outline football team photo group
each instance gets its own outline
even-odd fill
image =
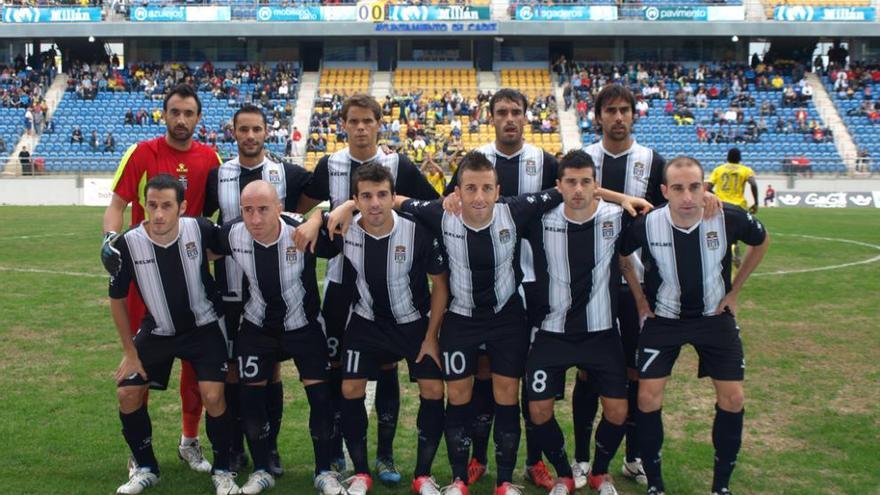
[[[280,477],[302,477],[322,495],[366,495],[389,485],[394,492],[430,495],[617,494],[621,484],[648,495],[684,493],[663,474],[671,465],[663,441],[671,419],[665,405],[669,379],[696,373],[715,410],[702,412],[705,469],[697,474],[702,494],[729,495],[737,491],[737,462],[749,422],[745,381],[747,360],[738,324],[741,293],[764,257],[772,236],[756,216],[758,188],[734,144],[719,168],[687,155],[665,156],[635,141],[640,99],[625,85],[609,82],[595,91],[590,105],[597,141],[566,153],[552,153],[525,139],[533,101],[515,86],[495,90],[485,107],[495,139],[457,154],[448,183],[436,188],[408,153],[397,153],[382,138],[383,102],[360,92],[345,97],[338,112],[347,143],[322,158],[310,172],[267,151],[273,120],[258,106],[243,103],[234,113],[231,130],[238,154],[226,161],[196,137],[204,113],[198,91],[185,83],[168,88],[161,103],[166,133],[122,150],[104,217],[100,258],[109,276],[109,310],[122,352],[115,378],[121,438],[131,454],[101,476],[118,479],[117,494],[149,493],[157,484],[178,493],[162,473],[173,445],[153,443],[153,431],[178,428],[152,419],[154,396],[178,382],[171,372],[179,366],[181,428],[176,454],[204,483],[204,494],[257,494],[272,490]],[[313,456],[297,460],[283,448],[293,418],[304,418]],[[675,366],[683,348],[695,350],[697,366]],[[416,434],[396,439],[400,425],[412,413]],[[401,407],[408,388],[415,394],[415,405]],[[284,391],[305,397],[291,408]],[[309,464],[309,472],[288,465]]]

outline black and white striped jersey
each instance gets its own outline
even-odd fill
[[[519,241],[523,236],[527,225],[543,213],[561,202],[561,196],[555,189],[543,192],[502,198],[495,205],[491,223],[477,230],[465,224],[461,217],[444,211],[441,200],[431,201],[410,200],[403,203],[402,210],[412,215],[427,226],[441,242],[446,253],[450,271],[450,291],[452,297],[449,310],[463,316],[491,316],[500,311],[516,291],[521,281],[518,259]]]
[[[554,157],[542,149],[528,143],[524,143],[522,148],[516,153],[512,155],[506,155],[498,151],[493,141],[475,150],[484,154],[495,167],[497,173],[502,196],[515,196],[528,193],[534,193],[555,187],[558,171],[558,163]],[[532,251],[527,240],[522,240],[520,248],[520,256],[524,282],[530,282],[535,280],[532,257]],[[445,192],[447,195],[453,192],[455,187],[458,183],[456,174],[451,180]]]
[[[393,320],[399,324],[411,323],[427,315],[430,309],[430,296],[427,280],[427,274],[440,274],[447,271],[445,257],[436,239],[428,230],[406,215],[393,212],[394,226],[390,233],[381,237],[374,237],[359,225],[360,215],[355,216],[348,231],[344,237],[339,236],[335,238],[337,248],[343,252],[346,263],[350,265],[356,274],[356,296],[352,310],[363,318],[373,321],[378,317]]]
[[[146,313],[139,329],[158,335],[171,336],[218,321],[219,295],[209,271],[206,250],[216,248],[213,223],[203,218],[181,217],[179,221],[179,235],[174,241],[166,245],[160,245],[150,239],[143,224],[125,232],[116,243],[122,262],[119,273],[110,279],[109,296],[115,300],[127,297],[132,280],[145,303]]]
[[[640,217],[626,233],[622,248],[622,255],[630,254],[640,247],[645,257],[646,272],[645,276],[646,294],[656,315],[667,318],[693,318],[712,315],[730,288],[731,260],[730,245],[740,240],[749,245],[759,245],[765,240],[766,232],[761,222],[741,208],[725,204],[719,214],[710,219],[703,219],[689,229],[674,227],[668,206],[654,210],[644,217]]]
[[[247,230],[244,222],[240,220],[229,223],[219,230],[218,253],[233,257],[248,279],[248,296],[244,306],[243,317],[256,326],[266,329],[290,331],[300,329],[317,320],[319,312],[319,295],[315,270],[315,256],[310,251],[298,252],[291,236],[302,222],[287,216],[281,216],[281,226],[278,238],[271,243],[265,245],[254,239]],[[316,250],[317,256],[328,257],[336,253],[325,236],[319,236]]]
[[[373,162],[380,163],[391,171],[395,181],[395,192],[411,198],[430,200],[437,198],[438,194],[418,168],[406,156],[395,153],[385,154],[380,148],[375,157],[365,161],[359,161],[351,156],[348,147],[320,159],[304,192],[308,197],[318,200],[329,200],[331,210],[352,198],[351,189],[351,175],[362,163]],[[332,282],[342,283],[342,258],[334,258],[327,265],[327,279]]]
[[[620,282],[618,255],[621,232],[629,222],[629,217],[620,206],[600,201],[597,210],[592,218],[580,224],[565,217],[564,205],[557,206],[528,227],[528,238],[534,250],[537,294],[536,300],[541,316],[540,330],[561,333],[593,332],[615,328],[617,300]]]
[[[237,157],[210,171],[208,177],[204,215],[209,218],[219,209],[218,223],[222,225],[240,217],[240,195],[245,186],[256,180],[264,180],[274,186],[285,211],[292,212],[296,210],[300,195],[310,181],[311,174],[299,166],[276,162],[267,156],[259,165],[250,168],[242,166]],[[244,295],[244,275],[231,257],[226,257],[215,262],[215,275],[224,300],[231,301],[241,301]]]

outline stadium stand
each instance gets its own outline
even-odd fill
[[[236,151],[231,128],[231,119],[237,107],[246,102],[261,106],[267,114],[269,129],[274,135],[267,143],[269,150],[277,154],[284,154],[289,133],[288,126],[296,96],[297,83],[300,72],[297,64],[280,64],[273,67],[257,64],[240,64],[216,69],[209,61],[198,68],[179,64],[151,65],[134,65],[124,70],[111,69],[105,65],[91,66],[79,63],[70,72],[68,90],[55,113],[56,129],[53,134],[43,136],[34,153],[46,158],[46,172],[107,172],[115,169],[122,152],[136,142],[164,134],[165,128],[160,116],[165,89],[179,82],[187,82],[197,87],[203,104],[202,119],[194,138],[212,145],[224,158],[233,155]],[[79,128],[85,138],[82,143],[74,143],[72,137],[75,128]],[[114,146],[106,146],[108,132],[112,134]],[[99,143],[91,143],[93,130]]]
[[[834,146],[830,131],[822,127],[820,118],[809,97],[800,95],[802,74],[792,77],[792,71],[762,65],[755,69],[747,66],[701,66],[689,68],[678,65],[653,65],[635,64],[622,66],[578,64],[578,71],[572,78],[583,141],[586,145],[598,139],[593,121],[594,109],[590,108],[591,96],[606,82],[621,82],[631,87],[638,97],[637,108],[641,110],[635,129],[636,139],[643,144],[653,147],[666,156],[691,155],[709,164],[716,163],[733,144],[743,151],[743,161],[759,172],[782,172],[797,169],[797,164],[808,165],[813,173],[844,173],[845,167]],[[783,95],[790,91],[796,99],[786,101]]]
[[[854,64],[846,71],[833,69],[823,77],[823,81],[850,133],[859,148],[859,156],[856,167],[859,172],[880,172],[880,121],[880,108],[876,96],[880,90],[880,67]]]

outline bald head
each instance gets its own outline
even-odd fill
[[[242,216],[247,229],[254,239],[264,244],[273,243],[278,237],[280,229],[280,216],[282,208],[276,189],[266,181],[259,180],[250,183],[244,188],[241,195],[240,204]]]

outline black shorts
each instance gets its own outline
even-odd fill
[[[477,369],[477,361],[481,345],[485,343],[485,353],[489,358],[492,373],[508,377],[517,378],[522,377],[528,352],[530,332],[521,300],[518,294],[514,294],[509,302],[495,316],[485,317],[467,317],[451,312],[445,314],[440,333],[439,341],[445,381],[452,381],[466,378],[475,374]]]
[[[694,347],[699,357],[699,377],[709,376],[715,380],[736,381],[743,381],[745,365],[743,348],[735,318],[727,312],[721,315],[679,320],[658,317],[647,319],[640,336],[638,356],[639,376],[645,379],[668,377],[683,345],[690,344]]]
[[[321,312],[329,357],[332,362],[339,362],[341,358],[342,342],[344,333],[350,317],[350,309],[354,294],[354,284],[341,284],[325,279],[322,308]]]
[[[641,331],[638,310],[632,292],[626,284],[622,284],[619,292],[617,316],[626,364],[627,368],[636,369],[636,357],[638,349],[638,345],[639,335]]]
[[[381,365],[395,362],[406,358],[411,379],[442,379],[441,369],[432,358],[426,357],[419,363],[415,362],[427,331],[428,317],[406,324],[398,324],[391,320],[378,318],[374,321],[368,320],[353,312],[346,330],[342,356],[343,379],[362,379],[375,377]]]
[[[320,323],[314,322],[302,328],[290,331],[262,329],[244,318],[235,345],[235,353],[238,363],[240,381],[244,383],[256,383],[273,378],[275,364],[292,358],[298,370],[301,380],[327,380],[329,376],[330,363],[328,358],[326,342]]]
[[[528,356],[526,368],[527,398],[532,401],[536,401],[557,398],[564,392],[565,376],[568,369],[575,366],[580,370],[586,371],[596,385],[598,393],[603,397],[614,398],[626,398],[627,394],[626,368],[620,337],[614,329],[604,331],[573,334],[565,334],[543,331],[537,333]]]
[[[198,381],[225,382],[228,369],[227,364],[229,356],[227,342],[220,321],[201,327],[197,327],[172,336],[160,336],[141,330],[134,336],[134,344],[148,380],[144,380],[138,375],[123,380],[118,386],[138,386],[148,384],[152,389],[166,390],[175,357],[188,362],[193,366]]]

